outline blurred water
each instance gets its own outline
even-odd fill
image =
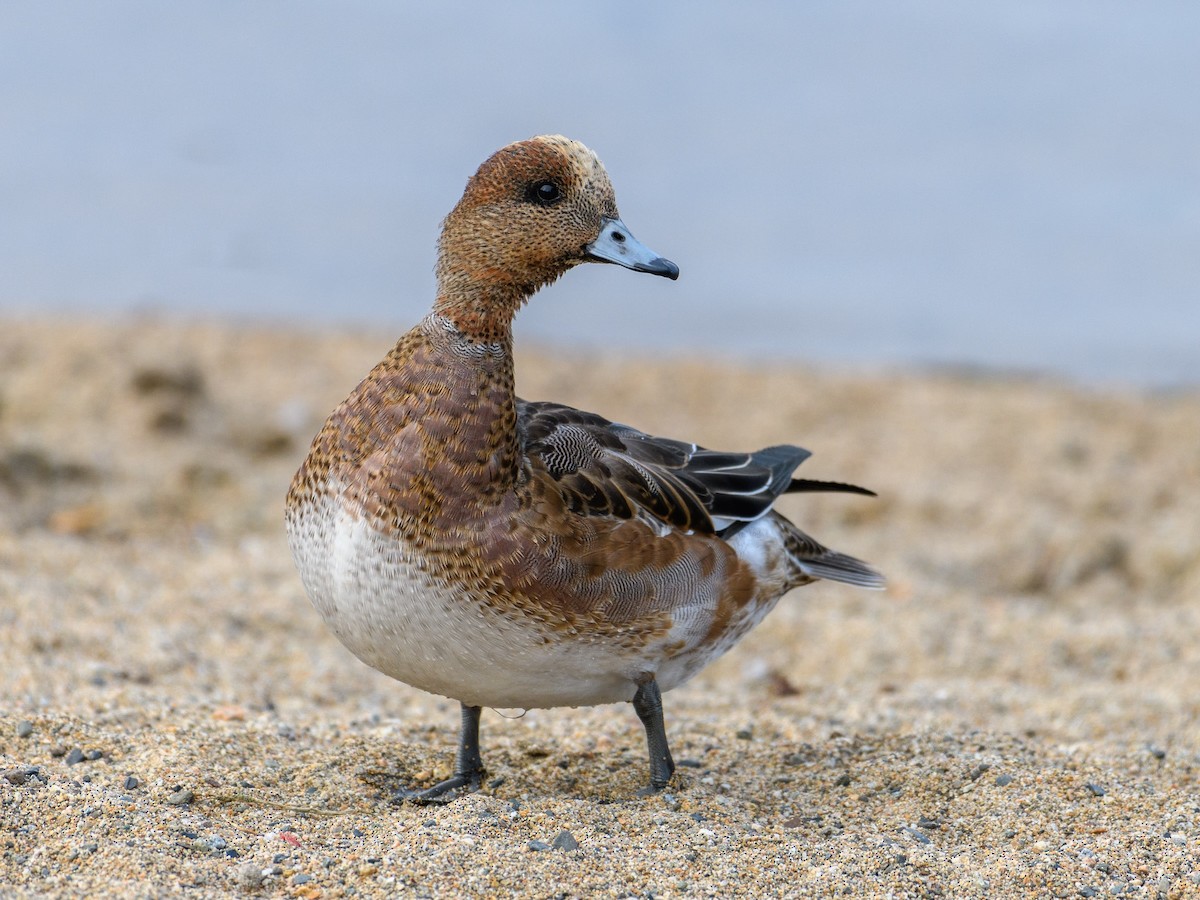
[[[1047,370],[1086,380],[1165,385],[1200,381],[1200,3],[1178,2],[821,2],[738,5],[620,0],[600,5],[270,1],[181,3],[73,1],[0,6],[0,309],[166,310],[300,322],[372,323],[391,335],[422,314],[431,299],[435,230],[480,160],[507,141],[554,130],[582,139],[599,152],[615,181],[624,217],[640,239],[681,265],[677,284],[597,265],[573,272],[521,315],[518,332],[524,339],[732,356],[876,363],[947,363]]]

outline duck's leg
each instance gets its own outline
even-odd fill
[[[664,726],[661,693],[654,678],[651,676],[639,685],[632,701],[634,708],[646,731],[650,768],[650,785],[638,792],[644,795],[660,791],[667,785],[675,769]]]
[[[456,759],[455,772],[453,776],[423,791],[418,792],[402,790],[396,799],[408,800],[418,805],[448,802],[454,798],[444,796],[455,791],[474,792],[479,790],[486,771],[483,766],[479,742],[479,728],[481,707],[462,704],[461,709],[462,722]]]

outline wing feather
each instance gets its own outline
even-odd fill
[[[541,466],[561,491],[568,508],[577,513],[625,518],[644,517],[678,529],[729,537],[749,523],[766,515],[781,494],[791,491],[831,490],[870,494],[867,490],[839,483],[792,479],[793,470],[810,455],[807,450],[786,444],[749,453],[708,450],[693,443],[652,436],[593,414],[555,403],[518,401],[518,425],[530,463]]]

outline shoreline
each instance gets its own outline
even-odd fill
[[[390,805],[386,792],[446,775],[453,759],[457,706],[392,682],[358,663],[326,630],[304,596],[282,537],[282,493],[322,419],[388,348],[397,335],[185,323],[158,317],[114,320],[0,319],[0,728],[0,894],[7,896],[298,896],[482,895],[507,888],[538,896],[931,896],[1107,895],[1119,887],[1143,897],[1200,895],[1200,700],[1200,455],[1194,443],[1200,393],[1076,387],[1047,379],[597,357],[518,348],[518,390],[525,396],[560,400],[651,432],[737,450],[790,441],[814,451],[800,475],[865,484],[880,498],[790,497],[781,509],[822,542],[877,564],[891,584],[879,595],[824,583],[799,589],[728,655],[663,700],[675,756],[691,760],[665,794],[641,799],[645,739],[629,707],[534,711],[512,720],[485,710],[481,746],[496,786],[440,809]],[[579,847],[553,847],[563,830]]]

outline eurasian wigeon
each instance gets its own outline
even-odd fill
[[[771,508],[783,493],[820,490],[872,493],[845,484],[793,479],[792,474],[809,452],[789,445],[749,453],[711,451],[688,442],[659,438],[561,404],[525,401],[515,396],[511,325],[515,313],[532,294],[581,262],[601,261],[675,280],[679,268],[639,242],[621,220],[607,172],[591,149],[562,136],[540,136],[504,147],[484,162],[443,224],[437,262],[437,296],[431,312],[408,332],[329,417],[292,482],[285,512],[290,545],[308,596],[340,641],[363,662],[402,682],[461,702],[462,726],[454,776],[410,797],[425,802],[458,790],[477,790],[485,773],[478,738],[481,708],[545,708],[631,701],[648,735],[650,791],[662,789],[675,771],[663,723],[661,693],[682,684],[736,643],[791,589],[819,578],[879,589],[884,579],[866,563],[823,547]]]

